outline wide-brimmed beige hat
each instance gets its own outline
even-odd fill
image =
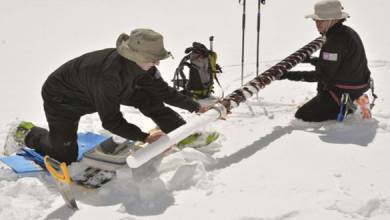
[[[139,28],[134,30],[129,35],[122,33],[118,38],[116,43],[116,47],[119,54],[124,57],[128,59],[137,63],[143,63],[156,62],[160,60],[168,58],[171,54],[164,47],[162,35],[150,29]]]
[[[311,18],[315,20],[332,20],[348,18],[349,14],[345,12],[342,12],[343,8],[340,1],[336,0],[323,0],[315,4],[314,9],[314,14],[308,15],[304,17],[307,18]]]

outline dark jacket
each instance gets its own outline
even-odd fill
[[[191,112],[199,110],[199,104],[186,96],[180,94],[166,83],[161,77],[158,70],[154,68],[146,72],[133,62],[124,58],[117,53],[115,49],[111,48],[85,54],[66,63],[49,76],[42,88],[42,94],[45,104],[45,111],[56,111],[48,113],[55,116],[69,118],[69,114],[76,118],[86,114],[98,112],[104,128],[117,135],[134,140],[143,140],[148,136],[142,130],[133,124],[127,122],[120,111],[120,105],[134,106],[134,94],[140,90],[149,95],[151,99],[156,99],[174,106],[189,110]]]
[[[370,79],[370,70],[368,69],[367,60],[363,44],[358,34],[351,28],[340,22],[331,27],[326,34],[327,40],[321,49],[319,58],[314,63],[316,67],[314,71],[292,71],[287,73],[283,78],[287,78],[291,80],[314,82],[319,82],[318,89],[320,93],[328,89],[335,90],[340,90],[334,86],[338,84],[349,85],[360,85],[368,83]],[[341,91],[345,93],[350,91]],[[362,89],[367,90],[368,88]]]

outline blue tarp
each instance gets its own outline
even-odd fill
[[[1,157],[0,160],[11,168],[12,168],[15,173],[24,173],[39,172],[45,170],[41,167],[43,164],[43,156],[39,154],[34,150],[27,147],[24,147],[21,152],[19,152],[15,155],[5,157]],[[78,161],[81,160],[85,152],[91,149],[95,146],[103,141],[108,138],[108,137],[93,133],[90,132],[86,133],[79,133],[78,136],[78,147],[79,145]]]

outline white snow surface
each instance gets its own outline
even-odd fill
[[[138,169],[123,168],[117,172],[119,177],[97,192],[77,191],[76,197],[80,210],[73,212],[66,207],[52,180],[46,173],[18,176],[4,166],[0,166],[0,220],[27,219],[195,219],[262,220],[340,220],[344,219],[371,220],[390,220],[390,147],[390,95],[389,83],[390,59],[390,32],[387,28],[386,16],[390,3],[384,0],[343,0],[343,6],[352,16],[346,23],[358,31],[364,43],[379,98],[373,111],[373,119],[367,120],[351,117],[342,123],[331,121],[320,123],[308,123],[293,119],[296,108],[315,95],[315,83],[276,81],[233,111],[226,119],[205,125],[205,129],[220,132],[222,136],[217,142],[201,149],[187,149],[150,162]],[[215,35],[214,47],[225,72],[220,77],[226,95],[240,87],[241,36],[241,23],[242,9],[237,0],[194,1],[184,0],[134,0],[130,1],[56,0],[0,0],[0,96],[2,101],[0,119],[0,146],[2,146],[7,132],[7,124],[18,118],[31,121],[40,126],[46,126],[40,93],[40,88],[49,74],[66,61],[87,52],[114,46],[118,34],[140,27],[152,28],[164,34],[166,47],[176,58],[162,61],[159,67],[165,80],[169,81],[186,48],[195,40],[208,44],[208,36]],[[303,19],[304,15],[312,13],[314,1],[308,0],[287,1],[273,0],[262,6],[261,28],[260,73],[318,36],[313,21]],[[256,19],[257,1],[247,1],[245,82],[255,77],[256,43]],[[126,119],[147,131],[155,125],[133,108],[122,108]],[[79,130],[105,133],[96,114],[82,117]],[[181,109],[176,109],[187,121],[196,116]],[[76,164],[71,166],[71,172],[75,172],[82,167]],[[298,65],[296,69],[311,69],[306,65]]]

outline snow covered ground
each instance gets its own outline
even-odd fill
[[[390,140],[390,90],[388,85],[390,66],[390,31],[385,28],[388,19],[384,18],[390,3],[384,0],[359,1],[343,0],[345,9],[352,17],[346,24],[358,31],[364,42],[379,98],[373,112],[373,119],[363,121],[353,117],[344,122],[305,123],[294,119],[295,109],[315,94],[315,84],[284,81],[274,82],[259,93],[259,99],[253,98],[233,111],[228,118],[208,125],[206,129],[219,131],[223,135],[217,143],[199,150],[190,149],[153,161],[138,169],[132,170],[125,168],[118,172],[118,178],[96,193],[78,192],[76,196],[80,210],[74,213],[65,206],[51,179],[46,174],[18,176],[2,166],[0,170],[0,219],[146,219],[218,219],[241,220],[326,220],[352,219],[390,220],[390,168],[388,144]],[[186,47],[194,41],[207,42],[210,35],[215,35],[215,48],[224,71],[220,78],[226,94],[240,87],[241,32],[241,17],[242,9],[236,0],[222,1],[138,0],[98,1],[0,0],[0,97],[3,103],[0,109],[0,147],[4,141],[7,124],[17,118],[30,120],[39,125],[46,126],[40,95],[40,87],[48,75],[65,61],[89,51],[113,46],[118,35],[138,27],[149,27],[164,34],[166,46],[177,59],[163,61],[159,68],[168,82]],[[272,0],[262,7],[261,44],[261,71],[266,69],[318,36],[313,21],[303,19],[304,15],[311,13],[315,0],[298,0],[290,3],[280,0]],[[246,52],[245,82],[255,77],[256,1],[247,1]],[[123,108],[126,118],[146,130],[154,126],[150,120],[143,117],[133,108]],[[80,130],[103,133],[97,114],[82,118]],[[193,115],[177,109],[189,121]],[[300,65],[296,68],[311,68],[306,65]]]

